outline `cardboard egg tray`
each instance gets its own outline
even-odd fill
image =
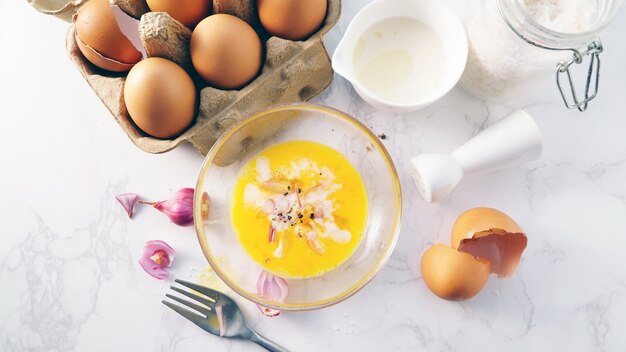
[[[198,115],[192,125],[183,133],[175,139],[163,140],[146,135],[131,120],[126,109],[123,96],[123,89],[126,73],[111,73],[97,68],[84,58],[77,46],[73,24],[67,34],[66,45],[68,54],[90,86],[109,110],[128,137],[142,150],[151,153],[162,153],[170,150],[185,142],[191,143],[198,152],[206,154],[218,138],[230,127],[254,113],[280,103],[307,101],[320,93],[331,83],[333,76],[330,60],[321,37],[336,24],[339,18],[341,9],[341,0],[329,0],[326,19],[320,30],[305,41],[290,41],[271,36],[266,42],[266,59],[260,75],[241,90],[221,90],[206,86],[200,86]],[[70,21],[72,16],[86,0],[27,0],[39,11]],[[202,81],[194,78],[197,86]]]

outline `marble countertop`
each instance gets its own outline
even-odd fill
[[[395,161],[402,180],[405,204],[402,232],[394,255],[374,281],[348,301],[321,311],[282,314],[279,318],[263,318],[251,303],[241,302],[257,330],[294,351],[620,351],[626,350],[626,236],[626,120],[623,107],[626,90],[626,45],[623,39],[626,23],[624,12],[605,33],[600,95],[585,114],[565,110],[554,86],[542,87],[535,98],[504,104],[485,103],[457,88],[437,103],[416,113],[397,115],[376,111],[360,99],[340,76],[314,102],[330,105],[358,117],[376,132],[388,136],[384,141]],[[145,154],[132,144],[68,59],[63,44],[68,24],[38,13],[24,1],[0,0],[0,130],[2,134],[0,181],[0,351],[261,351],[251,343],[217,338],[206,333],[160,304],[168,285],[146,275],[137,263],[146,240],[163,239],[177,249],[178,257],[172,270],[177,277],[193,279],[207,267],[192,228],[177,228],[158,212],[142,208],[130,222],[113,196],[129,190],[155,200],[167,198],[175,189],[193,185],[203,157],[186,145],[164,155]],[[452,223],[461,211],[474,206],[493,206],[512,215],[528,233],[529,243],[518,271],[511,279],[491,279],[481,294],[468,301],[456,303],[440,300],[428,291],[419,273],[420,254],[432,243],[448,241]],[[451,195],[435,205],[422,202],[409,176],[408,158],[424,151],[449,151],[519,106],[535,117],[545,136],[543,157],[523,167],[467,178]],[[329,50],[333,51],[351,17],[369,0],[344,0],[342,20],[325,38]],[[445,0],[463,19],[473,12],[478,1]]]

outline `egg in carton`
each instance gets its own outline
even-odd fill
[[[185,142],[189,143],[202,154],[206,154],[218,138],[233,125],[251,115],[276,104],[307,101],[320,93],[331,83],[333,76],[330,59],[322,41],[322,36],[336,24],[340,15],[341,0],[329,0],[326,17],[320,29],[303,41],[291,41],[268,35],[260,25],[254,1],[213,0],[214,13],[227,13],[238,17],[249,23],[259,34],[265,45],[265,60],[260,74],[251,82],[239,90],[222,90],[208,86],[194,71],[190,61],[189,46],[191,31],[166,13],[150,11],[144,0],[110,0],[112,5],[116,5],[128,15],[139,19],[139,33],[147,57],[162,57],[175,62],[188,71],[195,81],[199,91],[199,103],[198,114],[190,127],[174,139],[160,139],[147,135],[136,126],[129,116],[124,102],[123,91],[126,73],[112,73],[98,68],[85,59],[77,44],[74,25],[70,28],[66,40],[67,52],[79,71],[112,114],[122,129],[138,148],[150,153],[160,153],[168,151]],[[88,0],[28,0],[37,10],[69,21]],[[252,131],[246,142],[261,138]]]

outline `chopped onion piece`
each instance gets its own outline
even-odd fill
[[[269,214],[273,213],[276,208],[275,202],[271,199],[267,199],[263,205],[262,208],[263,212]]]
[[[275,193],[284,194],[288,189],[286,184],[281,182],[274,181],[270,181],[272,180],[261,183],[260,185],[263,190]]]
[[[268,300],[283,303],[288,294],[288,289],[287,282],[283,279],[265,271],[262,271],[257,282],[257,293],[260,297]],[[264,315],[272,317],[280,314],[280,311],[259,305],[257,306]]]
[[[139,200],[140,196],[138,194],[134,193],[126,193],[115,196],[116,200],[121,204],[127,213],[129,218],[132,218],[134,211],[135,206]]]
[[[315,219],[323,219],[324,217],[324,209],[321,207],[319,206],[315,208],[315,210],[314,215]]]
[[[299,209],[301,209],[303,208],[302,201],[300,196],[300,192],[301,190],[297,187],[295,182],[292,182],[292,186],[291,184],[292,190],[296,196],[297,201]]]
[[[276,229],[270,224],[269,231],[269,242],[274,242],[275,238]]]
[[[175,257],[175,250],[162,240],[153,240],[146,242],[143,255],[139,262],[142,268],[150,275],[160,280],[166,279],[169,275],[165,268],[170,267]]]
[[[283,196],[278,199],[276,203],[276,212],[279,213],[284,213],[289,209],[291,205],[289,200],[287,197]]]
[[[219,332],[219,336],[222,337],[225,335],[225,325],[222,308],[224,308],[220,305],[215,307],[215,312],[218,320]]]
[[[315,252],[320,255],[325,253],[325,249],[324,245],[320,242],[318,237],[315,231],[311,231],[307,233],[307,245]]]
[[[258,309],[260,310],[262,314],[268,317],[275,317],[280,315],[280,310],[273,309],[259,305],[257,304]]]
[[[210,200],[209,196],[207,192],[203,192],[201,200],[201,212],[202,220],[204,221],[208,220],[209,216]]]

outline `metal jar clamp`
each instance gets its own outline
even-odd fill
[[[573,51],[573,58],[566,62],[562,61],[557,64],[556,77],[556,81],[561,95],[566,106],[570,109],[577,109],[582,112],[586,110],[589,102],[596,97],[598,91],[600,72],[600,63],[599,54],[603,51],[603,47],[599,39],[589,44],[584,50],[580,51],[576,49],[565,49]],[[581,64],[586,55],[590,56],[590,63],[588,68],[584,94],[581,100],[578,98],[572,77],[570,71],[570,66],[574,64]],[[568,100],[560,79],[564,73],[567,77],[572,98],[572,103]],[[592,82],[593,84],[593,91],[589,95]],[[595,72],[595,77],[593,77]]]
[[[573,56],[571,60],[567,61],[559,61],[556,66],[556,83],[564,103],[567,108],[572,109],[576,109],[583,112],[587,109],[588,103],[596,97],[598,92],[600,72],[600,62],[599,55],[603,50],[603,46],[598,38],[580,49],[574,48],[556,48],[540,44],[526,36],[515,28],[504,13],[498,1],[498,9],[502,17],[510,29],[519,37],[528,43],[539,48],[556,51],[569,51],[573,52]],[[590,61],[587,73],[584,93],[581,97],[577,94],[574,82],[570,71],[570,67],[575,64],[579,64],[583,63],[585,56],[590,56]],[[567,84],[569,84],[569,91],[571,98],[567,96],[567,88],[562,81],[563,74],[567,77]],[[593,91],[589,91],[593,86]]]

